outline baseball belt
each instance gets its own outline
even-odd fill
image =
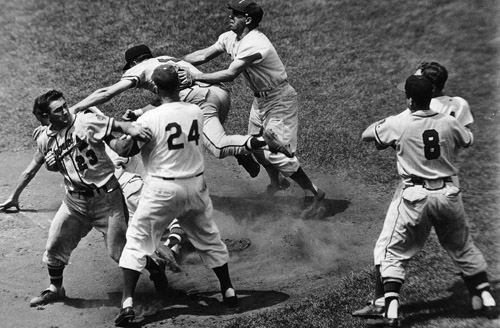
[[[72,190],[68,190],[69,193],[75,196],[86,197],[96,197],[103,194],[108,193],[110,193],[119,188],[120,186],[116,178],[113,178],[104,185],[102,187],[96,188],[82,189]]]
[[[441,189],[445,187],[447,182],[452,182],[452,178],[450,177],[441,178],[437,179],[425,179],[417,177],[413,177],[410,181],[415,185],[420,185],[424,188],[428,190],[437,190]]]

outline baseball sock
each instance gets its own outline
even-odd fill
[[[247,141],[246,147],[250,150],[261,148],[267,146],[267,144],[262,137],[252,137]],[[261,138],[263,139],[258,139]]]
[[[215,268],[213,268],[213,270],[219,280],[221,288],[221,292],[224,294],[226,290],[233,287],[230,279],[228,267],[227,263],[223,265]]]
[[[63,279],[63,273],[65,266],[66,265],[53,265],[47,264],[50,282],[50,284],[54,285],[58,290],[62,287]]]
[[[161,270],[160,266],[150,257],[148,256],[146,256],[146,264],[145,269],[147,270],[152,274]]]
[[[374,300],[373,300],[375,305],[379,305],[384,306],[383,300],[384,298],[384,286],[382,282],[382,279],[380,271],[380,265],[375,265],[375,285]],[[379,303],[383,302],[382,303],[382,304]]]
[[[384,288],[385,306],[386,310],[385,317],[388,318],[398,318],[399,298],[399,293],[402,286],[401,280],[397,279],[387,278],[389,279],[384,279]]]
[[[290,178],[297,182],[302,189],[311,191],[315,196],[317,193],[317,191],[315,187],[309,178],[300,166],[297,171],[291,175],[290,174]]]
[[[475,275],[471,276],[462,276],[465,284],[472,298],[472,308],[475,310],[480,310],[483,306],[493,307],[497,305],[494,299],[491,294],[491,289],[486,272],[482,271]]]

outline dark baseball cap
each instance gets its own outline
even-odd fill
[[[257,12],[259,11],[260,7],[255,1],[251,0],[232,0],[227,4],[227,8],[246,14],[247,16],[251,16]]]
[[[411,98],[418,104],[424,104],[430,102],[431,98],[432,98],[433,90],[431,81],[427,78],[421,75],[411,75],[405,80],[404,90],[406,94],[407,98]]]
[[[155,68],[151,77],[158,89],[169,91],[178,88],[179,84],[177,69],[176,67],[170,64],[165,64],[159,66]]]
[[[134,46],[126,50],[125,55],[126,64],[123,68],[124,71],[129,69],[130,68],[133,61],[139,57],[143,55],[147,55],[152,58],[153,57],[151,51],[148,46],[142,44],[140,45]]]

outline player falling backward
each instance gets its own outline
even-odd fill
[[[105,142],[109,142],[111,147],[120,154],[125,155],[131,150],[130,143],[109,139],[112,132],[123,132],[145,139],[150,137],[148,129],[139,129],[130,123],[117,121],[103,115],[96,109],[90,109],[75,115],[69,111],[62,93],[52,90],[36,99],[33,112],[37,118],[43,118],[49,121],[50,125],[42,131],[37,139],[38,153],[45,156],[37,159],[41,163],[45,162],[47,169],[60,172],[64,178],[66,193],[60,207],[51,222],[43,259],[47,266],[50,282],[49,287],[31,301],[30,306],[42,305],[63,299],[65,295],[63,284],[63,273],[73,251],[81,240],[94,228],[103,234],[108,253],[113,260],[118,261],[125,243],[127,211],[123,199],[123,195],[114,173],[114,165],[106,153]],[[166,293],[168,285],[164,270],[148,256],[146,268],[150,271],[157,292]]]
[[[443,91],[445,87],[448,77],[448,72],[444,66],[436,62],[422,62],[417,68],[415,75],[422,75],[429,79],[433,86],[433,94],[429,107],[433,111],[453,116],[464,126],[469,128],[474,121],[468,102],[461,97],[445,95]],[[385,312],[384,299],[384,291],[382,281],[380,275],[380,265],[385,250],[385,246],[391,235],[393,222],[397,217],[398,205],[401,201],[403,185],[402,182],[396,190],[386,215],[383,228],[377,241],[374,250],[375,280],[375,286],[373,298],[364,308],[355,311],[351,314],[356,317],[362,317],[370,318],[382,316]],[[477,294],[475,285],[470,278],[465,278],[467,287],[471,295]],[[459,180],[457,175],[451,177],[455,184],[459,187]],[[398,89],[404,92],[404,83],[398,84]],[[475,310],[482,310],[482,306],[475,306]]]
[[[288,145],[283,145],[272,130],[264,130],[261,136],[257,137],[248,135],[227,135],[221,123],[225,120],[230,107],[229,93],[223,84],[212,84],[187,82],[181,86],[179,93],[181,101],[199,105],[203,112],[205,121],[205,125],[203,129],[204,139],[204,145],[215,157],[220,159],[230,156],[235,156],[240,164],[248,171],[251,177],[258,176],[260,165],[254,161],[251,155],[252,150],[267,149],[274,153],[282,153],[289,157],[293,157]],[[163,64],[171,64],[182,71],[187,69],[199,72],[193,65],[184,61],[168,56],[153,57],[150,49],[145,45],[139,45],[129,48],[125,53],[125,58],[127,62],[123,69],[124,73],[119,81],[112,85],[95,91],[87,97],[72,107],[75,112],[107,102],[115,96],[131,88],[145,89],[157,94],[157,89],[151,78],[154,69]],[[135,120],[138,115],[159,105],[159,100],[157,99],[149,105],[139,110],[126,112],[124,119]]]

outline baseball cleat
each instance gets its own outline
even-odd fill
[[[294,154],[291,150],[289,145],[285,145],[279,140],[277,135],[271,130],[273,129],[266,129],[263,134],[262,136],[266,142],[268,146],[270,151],[273,153],[281,153],[290,158],[294,158]]]
[[[173,272],[178,272],[182,271],[176,260],[175,255],[171,248],[163,244],[160,244],[156,250],[155,253],[156,255],[165,261],[166,268]]]
[[[254,178],[257,177],[260,171],[260,164],[256,162],[251,154],[243,154],[239,155],[234,155],[237,160],[239,165],[243,166],[244,169],[249,173],[250,177]]]
[[[226,307],[232,309],[237,308],[239,305],[238,299],[235,292],[233,288],[228,288],[224,294],[223,292],[223,302]],[[230,296],[225,296],[228,294],[230,294]]]
[[[285,178],[286,179],[282,179],[279,183],[279,185],[271,184],[269,184],[266,188],[266,189],[261,195],[266,197],[274,195],[276,192],[288,189],[290,186],[290,182]]]
[[[239,239],[224,239],[222,240],[226,245],[229,252],[236,252],[244,250],[248,248],[251,244],[251,243],[250,239],[246,238],[243,238]]]
[[[367,318],[376,318],[383,317],[385,310],[384,306],[381,306],[374,304],[371,300],[364,308],[357,310],[352,313],[352,316],[356,317]]]
[[[168,291],[168,280],[165,274],[165,270],[166,266],[165,260],[161,259],[155,259],[154,261],[158,264],[159,268],[159,270],[150,271],[150,280],[153,281],[157,295],[162,296],[166,295]]]
[[[480,295],[473,295],[471,302],[472,308],[475,313],[481,314],[485,316],[490,319],[495,319],[499,314],[496,308],[496,303],[494,299],[489,291],[483,290]]]
[[[366,323],[368,327],[384,327],[388,328],[399,327],[399,320],[396,318],[390,318],[382,317],[380,318],[372,319],[368,319]]]
[[[115,326],[120,327],[124,327],[130,324],[135,317],[135,312],[134,312],[132,307],[125,307],[127,308],[122,308],[117,316],[116,316],[114,320]]]
[[[30,302],[30,307],[34,307],[51,303],[59,301],[61,301],[66,298],[65,290],[62,286],[61,289],[54,291],[49,288],[41,292],[42,293],[38,296],[33,298]]]
[[[305,197],[304,202],[305,207],[300,216],[301,220],[316,219],[320,219],[326,210],[325,208],[320,206],[320,202],[324,199],[326,195],[324,191],[318,188],[316,196],[310,197]]]

